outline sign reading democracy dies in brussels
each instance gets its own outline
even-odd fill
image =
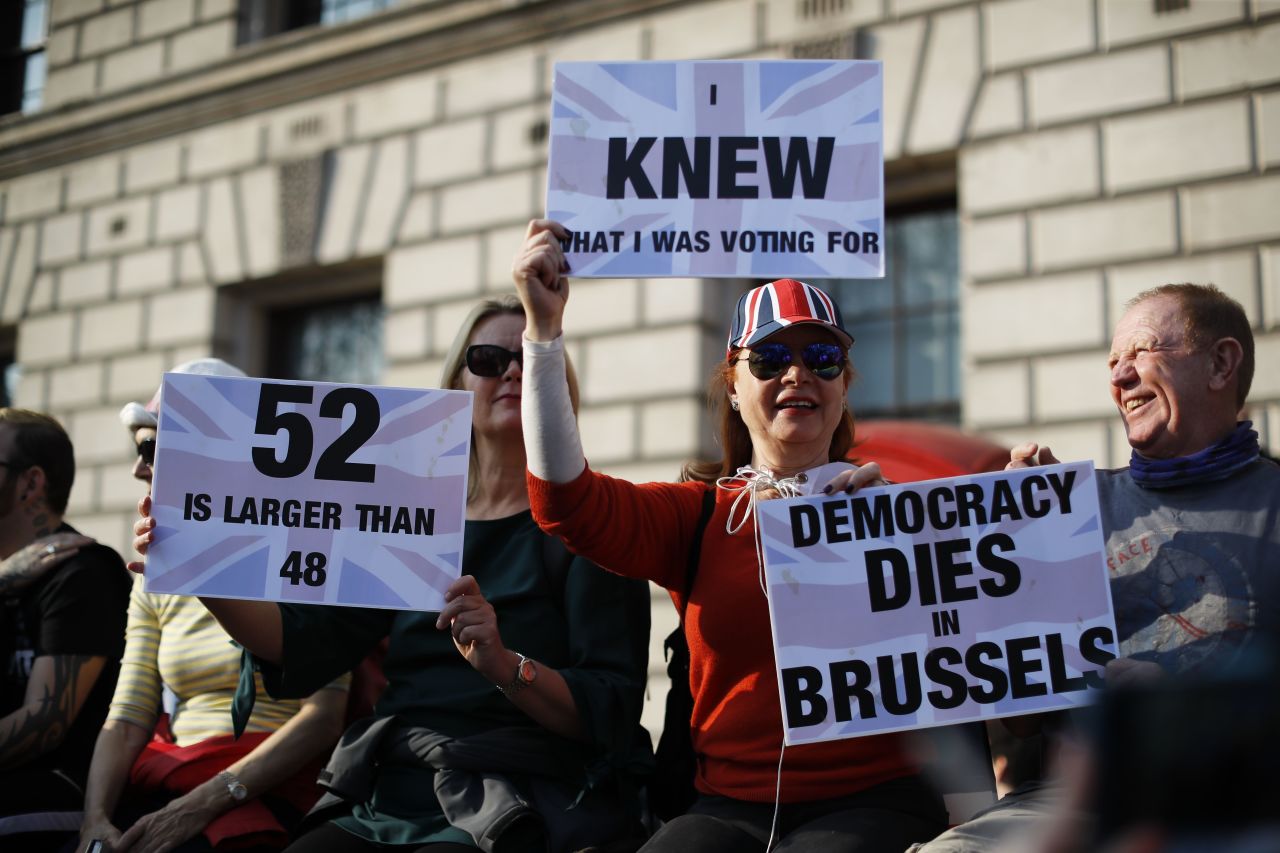
[[[147,592],[432,611],[442,609],[444,591],[460,574],[471,421],[471,395],[467,392],[291,382],[183,374],[164,375],[153,489],[155,540],[148,552],[145,579]]]
[[[687,62],[557,63],[554,72],[547,202],[548,216],[564,224],[573,234],[563,242],[572,275],[590,277],[641,277],[868,278],[884,276],[882,104],[883,76],[880,61],[691,61]]]
[[[1075,463],[861,490],[855,494],[761,502],[759,509],[786,742],[796,744],[1069,708],[1090,702],[1117,647],[1093,464]]]

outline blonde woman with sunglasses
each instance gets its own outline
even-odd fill
[[[389,638],[382,669],[388,683],[371,716],[349,727],[323,776],[330,792],[310,815],[289,853],[464,853],[478,848],[519,851],[634,850],[643,840],[637,787],[651,760],[648,738],[639,724],[647,665],[649,615],[646,585],[604,572],[540,531],[530,515],[521,424],[523,308],[513,296],[483,301],[466,318],[446,357],[442,386],[473,393],[472,442],[462,564],[467,573],[450,586],[442,613],[430,613],[209,599],[205,603],[232,635],[252,651],[272,696],[299,695],[355,664],[385,636]],[[144,552],[154,529],[150,518],[140,520],[135,545]],[[576,400],[576,381],[569,365],[561,363],[568,400]]]
[[[691,723],[698,797],[689,813],[667,823],[642,849],[656,853],[785,850],[833,853],[840,851],[899,851],[944,829],[946,816],[939,796],[921,780],[900,736],[886,735],[791,747],[785,751],[767,603],[755,528],[755,502],[817,488],[849,490],[883,481],[874,463],[858,468],[843,462],[853,440],[853,419],[844,401],[853,372],[847,353],[853,342],[832,299],[816,287],[788,279],[757,287],[742,297],[732,318],[725,359],[714,370],[709,384],[724,458],[686,465],[684,482],[636,485],[594,472],[586,464],[564,381],[562,321],[570,290],[561,242],[569,233],[553,220],[534,220],[513,265],[513,276],[528,318],[524,336],[524,426],[533,514],[543,529],[561,536],[571,549],[620,574],[648,579],[668,589],[683,619],[690,652]],[[715,500],[696,559],[699,566],[692,589],[685,589],[704,496]]]

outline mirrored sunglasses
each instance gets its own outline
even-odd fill
[[[150,466],[154,464],[156,448],[156,437],[148,437],[137,443],[136,447],[137,455],[146,465]]]
[[[749,370],[754,377],[763,380],[773,379],[786,371],[793,362],[795,354],[786,344],[765,342],[754,346],[744,360],[748,362]],[[845,350],[835,343],[814,342],[804,346],[799,353],[800,362],[812,373],[820,379],[830,381],[842,374],[846,360]]]
[[[481,344],[471,346],[466,350],[465,359],[468,370],[478,377],[496,378],[503,375],[508,368],[510,362],[514,359],[518,365],[523,366],[521,350],[508,350],[497,345]]]

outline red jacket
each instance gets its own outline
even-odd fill
[[[747,801],[773,802],[783,730],[768,608],[760,583],[753,521],[731,536],[726,531],[726,522],[735,494],[718,489],[714,512],[704,535],[696,581],[686,612],[686,633],[690,651],[693,745],[699,757],[698,790]],[[699,517],[702,493],[714,485],[694,482],[633,484],[587,470],[572,483],[557,485],[528,475],[532,514],[545,531],[562,537],[570,549],[617,573],[650,580],[670,590],[677,609],[681,609],[689,549]],[[780,801],[800,802],[848,795],[891,779],[919,772],[907,756],[900,735],[881,735],[788,747],[783,764]]]

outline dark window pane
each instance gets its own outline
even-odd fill
[[[851,405],[856,415],[891,408],[894,404],[895,368],[893,354],[893,330],[891,321],[886,319],[850,325],[850,329],[856,340],[851,355],[858,375],[850,389]]]
[[[901,265],[894,278],[904,284],[904,305],[913,306],[941,302],[954,302],[957,298],[959,273],[957,249],[958,237],[958,221],[953,211],[917,214],[902,220],[896,230],[897,244],[895,258]]]
[[[29,54],[26,61],[22,109],[23,112],[33,112],[41,107],[46,75],[46,56],[44,52]]]
[[[960,391],[958,220],[953,207],[887,215],[886,224],[886,277],[882,280],[842,280],[825,284],[840,305],[843,316],[856,340],[852,355],[862,379],[851,389],[850,400],[859,415],[933,418],[953,421],[958,418]]]
[[[362,18],[395,5],[396,0],[241,0],[238,12],[238,43],[243,44],[254,42],[289,31],[318,24],[336,25]]]
[[[21,366],[13,362],[11,355],[7,357],[0,357],[0,366],[2,366],[2,373],[0,373],[0,406],[10,407],[14,401],[22,373]]]
[[[390,5],[390,0],[323,0],[323,9],[320,22],[327,24],[335,24],[357,19],[368,15],[386,8]]]
[[[276,311],[270,318],[271,352],[270,375],[280,378],[376,385],[383,370],[383,307],[379,298],[366,298]]]
[[[893,286],[890,279],[880,280],[848,280],[840,282],[831,291],[837,298],[843,318],[847,324],[852,324],[865,317],[888,316],[893,312],[894,298]],[[818,281],[818,286],[828,289],[824,283]]]
[[[26,0],[21,33],[21,46],[25,51],[41,47],[46,40],[47,28],[47,3],[43,0]]]
[[[959,365],[956,342],[959,336],[959,311],[953,309],[942,313],[934,313],[909,318],[905,324],[905,344],[903,348],[906,364],[904,392],[904,403],[909,406],[929,405],[959,399]]]

